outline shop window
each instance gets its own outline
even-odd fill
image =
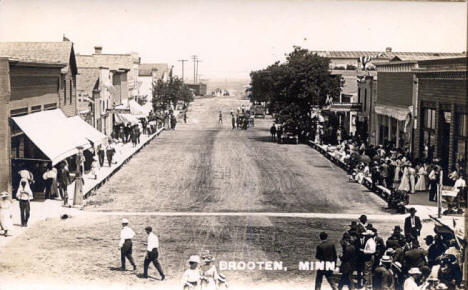
[[[36,106],[32,106],[31,109],[31,113],[38,112],[42,110],[42,106],[40,105]]]
[[[57,104],[55,103],[50,103],[52,104],[48,104],[44,105],[44,110],[52,110],[57,108]]]
[[[468,119],[467,114],[458,114],[458,118],[457,122],[458,126],[458,136],[467,137],[468,137]]]
[[[15,109],[10,111],[10,115],[11,117],[20,116],[28,114],[28,109],[26,106],[25,108]]]
[[[424,122],[423,127],[429,129],[435,129],[436,121],[436,117],[435,119],[436,114],[436,110],[434,109],[425,109],[424,112]]]

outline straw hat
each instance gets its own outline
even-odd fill
[[[0,196],[0,197],[4,198],[2,197],[8,197],[9,195],[9,193],[5,191],[1,193]]]
[[[408,274],[413,275],[418,275],[422,274],[420,270],[418,269],[420,268],[414,267],[412,268],[408,271]]]
[[[188,261],[188,263],[200,263],[200,257],[197,255],[194,255],[190,256],[190,257]]]
[[[129,223],[128,219],[124,218],[122,220],[122,224],[128,224]]]
[[[390,257],[386,255],[384,255],[380,260],[381,263],[391,263],[392,261],[391,257]]]

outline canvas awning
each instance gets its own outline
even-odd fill
[[[79,134],[76,133],[64,114],[59,108],[54,110],[48,110],[17,117],[12,117],[12,119],[24,133],[51,161],[53,166],[66,158],[78,153],[78,147],[85,149],[91,148],[89,141]]]
[[[400,121],[404,121],[408,118],[407,117],[410,112],[409,108],[399,107],[387,105],[382,105],[376,104],[375,107],[375,112],[378,114],[388,116],[396,119]]]
[[[130,114],[119,113],[115,114],[115,120],[117,124],[125,124],[130,123],[131,125],[135,125],[139,123],[139,120],[135,116],[131,114]]]
[[[106,143],[107,137],[107,136],[96,129],[90,125],[81,118],[79,116],[75,116],[75,117],[68,118],[67,122],[68,121],[71,125],[70,125],[73,129],[75,133],[75,134],[79,134],[96,145],[102,144]]]

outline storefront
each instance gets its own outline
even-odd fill
[[[436,158],[440,159],[441,164],[445,172],[453,168],[464,169],[468,168],[467,157],[467,133],[468,125],[466,63],[466,58],[453,58],[451,59],[430,60],[418,62],[418,69],[415,69],[417,84],[418,107],[419,123],[417,127],[416,144],[417,155],[422,158],[432,159]]]

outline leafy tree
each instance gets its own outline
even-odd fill
[[[287,55],[284,63],[277,62],[262,70],[251,72],[252,99],[269,102],[270,111],[276,113],[278,121],[283,122],[287,119],[291,119],[295,122],[300,122],[310,117],[310,111],[313,106],[323,106],[327,97],[331,97],[335,100],[339,95],[341,90],[342,82],[341,78],[335,76],[330,74],[329,66],[330,62],[328,58],[321,57],[305,49],[298,47],[294,47],[292,52]]]
[[[153,108],[155,112],[158,112],[168,110],[177,105],[178,101],[183,101],[187,104],[193,101],[193,94],[183,81],[177,77],[173,77],[171,74],[168,81],[159,80],[153,83]]]

